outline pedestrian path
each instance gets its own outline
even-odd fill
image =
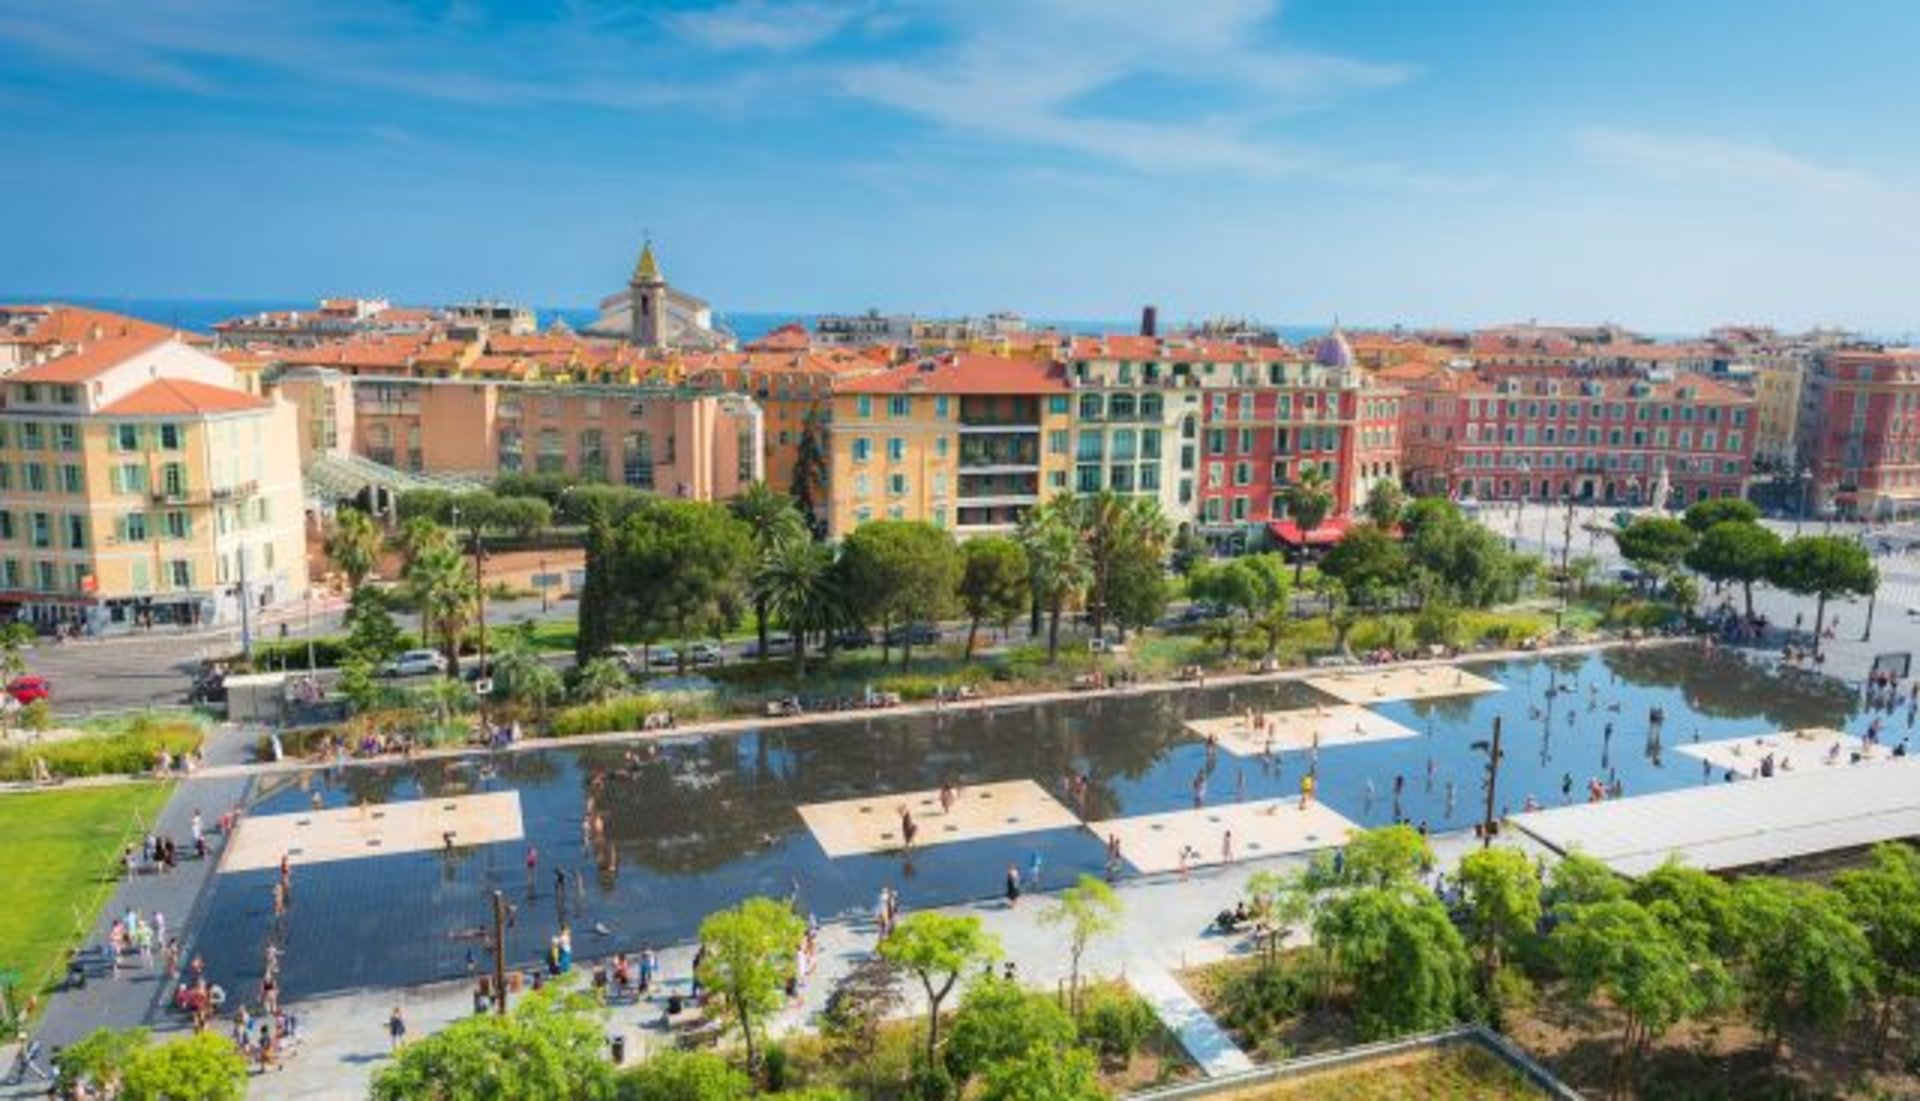
[[[1145,999],[1207,1077],[1219,1077],[1252,1070],[1254,1064],[1204,1008],[1200,1006],[1171,973],[1155,963],[1130,967],[1127,977],[1129,984]]]

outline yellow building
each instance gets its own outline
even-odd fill
[[[303,504],[295,408],[239,390],[233,366],[164,334],[111,337],[10,374],[0,383],[0,606],[38,623],[68,623],[98,634],[149,624],[236,622],[243,601],[256,610],[298,599],[307,591]]]
[[[829,533],[839,539],[864,522],[880,519],[926,520],[962,535],[1011,531],[1026,511],[1047,496],[1067,490],[1070,467],[1070,395],[1059,365],[1036,360],[960,354],[922,360],[839,384],[835,393],[831,433]]]
[[[1755,362],[1753,376],[1755,390],[1757,427],[1755,446],[1755,462],[1777,470],[1791,470],[1796,462],[1797,438],[1805,365],[1800,359],[1789,355],[1766,357]]]

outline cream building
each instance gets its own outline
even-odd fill
[[[38,623],[69,623],[94,632],[119,631],[150,623],[220,624],[238,621],[243,600],[256,611],[302,598],[308,588],[296,408],[239,390],[233,367],[166,334],[110,337],[17,371],[0,383],[0,606]]]

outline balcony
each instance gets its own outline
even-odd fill
[[[1036,469],[1039,461],[1039,441],[1036,435],[1023,434],[1008,438],[974,437],[962,438],[958,463],[961,469],[1024,470]]]
[[[963,501],[999,500],[1018,502],[1031,502],[1038,498],[1039,474],[1035,473],[964,473],[959,477],[958,496]]]

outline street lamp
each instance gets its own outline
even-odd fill
[[[1486,793],[1482,832],[1483,849],[1489,848],[1497,827],[1495,812],[1498,771],[1503,752],[1501,748],[1502,718],[1495,715],[1491,741],[1485,740],[1476,740],[1469,744],[1471,750],[1485,754],[1487,758],[1485,783]]]

